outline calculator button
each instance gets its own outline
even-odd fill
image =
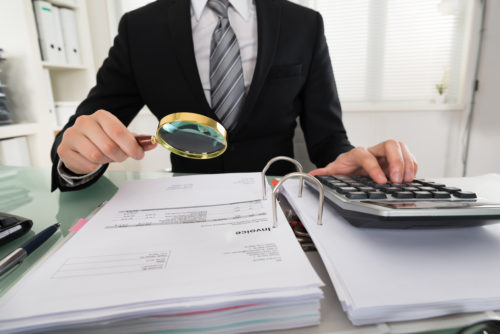
[[[368,192],[368,197],[371,199],[387,199],[387,195],[385,193],[378,191]]]
[[[468,191],[458,191],[453,193],[453,196],[464,199],[470,199],[477,198],[477,196],[474,192]]]
[[[355,192],[350,192],[345,195],[347,198],[352,199],[366,199],[368,197],[366,193],[364,192],[357,191]]]
[[[327,183],[332,184],[337,184],[342,183],[344,182],[333,178],[330,179],[329,180],[328,178]]]
[[[346,183],[340,182],[342,183],[328,183],[330,186],[336,189],[343,187],[347,187],[350,186]]]
[[[358,190],[357,188],[353,187],[339,187],[338,186],[337,191],[340,193],[344,194],[352,192],[357,192]]]
[[[433,187],[426,186],[422,186],[421,188],[420,186],[420,190],[425,191],[435,192],[439,190]]]
[[[444,199],[449,198],[451,198],[451,194],[445,191],[433,191],[432,193],[434,198]]]
[[[456,187],[443,187],[439,190],[446,191],[452,193],[456,192],[461,191],[461,189]]]
[[[398,191],[391,194],[396,198],[401,199],[414,198],[414,196],[413,192],[405,191]]]
[[[436,188],[441,188],[446,187],[446,185],[441,183],[432,182],[428,182],[428,185]]]
[[[414,191],[415,197],[416,198],[421,198],[419,199],[426,198],[432,198],[433,196],[431,192],[425,191]]]
[[[392,194],[396,192],[400,192],[401,190],[401,188],[397,187],[389,187],[387,188],[382,188],[381,190],[387,193],[388,193]]]
[[[444,184],[431,181],[425,181],[421,183],[425,184],[424,185],[433,187],[438,188],[445,187],[446,185]]]

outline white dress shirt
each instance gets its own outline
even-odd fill
[[[231,5],[228,10],[228,18],[232,28],[237,38],[240,50],[245,88],[247,93],[253,77],[257,56],[257,18],[254,0],[229,0]],[[217,15],[207,6],[208,0],[191,0],[191,21],[193,37],[194,51],[198,69],[201,81],[207,101],[211,106],[210,91],[210,50],[212,35],[217,25],[218,21]]]
[[[237,38],[240,49],[242,64],[245,89],[247,93],[253,77],[257,58],[257,15],[254,0],[229,0],[231,5],[228,10],[228,18],[232,28]],[[210,58],[210,50],[212,35],[218,22],[217,16],[207,5],[208,0],[191,0],[191,22],[195,57],[204,93],[209,105],[211,105],[209,64]],[[85,183],[92,179],[96,173],[102,166],[87,175],[79,176],[71,175],[64,171],[61,159],[57,167],[58,173],[67,186],[77,186]]]

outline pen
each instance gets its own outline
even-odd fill
[[[31,238],[18,248],[12,252],[0,261],[0,276],[9,271],[11,268],[20,263],[30,254],[35,250],[47,240],[56,232],[60,225],[61,224],[57,223],[51,226],[50,226]]]

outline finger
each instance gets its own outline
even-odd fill
[[[369,149],[369,151],[377,157],[385,157],[388,164],[389,176],[392,182],[398,183],[402,183],[404,174],[404,160],[402,151],[398,142],[394,140],[388,140]]]
[[[328,168],[324,167],[325,168],[319,168],[311,171],[308,173],[312,176],[319,175],[326,175],[330,174],[328,170]]]
[[[418,165],[415,158],[408,148],[403,142],[399,142],[400,146],[404,159],[404,169],[405,167],[404,176],[404,182],[411,182],[416,176],[418,168]]]
[[[74,143],[70,143],[69,146],[71,150],[78,153],[82,156],[87,160],[93,163],[98,164],[103,164],[111,162],[116,160],[110,158],[104,153],[90,140],[86,137],[82,136],[79,141]]]
[[[88,174],[94,171],[100,167],[100,164],[97,164],[88,160],[83,156],[79,153],[75,151],[70,150],[65,153],[64,157],[59,157],[65,166],[67,168],[74,173],[83,175]]]
[[[353,154],[346,154],[344,158],[349,158],[354,160],[354,162],[361,166],[376,183],[382,184],[387,182],[386,176],[378,162],[377,158],[368,150],[362,147],[357,147],[349,152]]]
[[[350,165],[348,164],[349,159],[344,158],[344,155],[349,154],[349,152],[347,152],[339,155],[336,160],[330,163],[326,167],[316,169],[309,172],[310,176],[321,175],[333,175],[338,174],[342,175],[343,174],[348,175],[358,168],[355,166],[344,166],[344,168],[341,167],[342,164]]]
[[[64,132],[62,141],[57,149],[57,153],[61,159],[69,169],[76,172],[77,169],[81,173],[81,168],[78,167],[78,163],[71,160],[76,156],[72,153],[77,153],[80,155],[85,155],[85,159],[90,162],[98,165],[99,164],[107,163],[109,161],[96,146],[75,127],[70,127]],[[89,167],[82,168],[88,171]]]
[[[144,151],[141,147],[137,142],[134,136],[125,126],[121,121],[112,114],[108,112],[103,110],[98,110],[95,114],[99,124],[107,135],[110,137],[127,156],[139,160],[144,157]]]
[[[106,134],[102,128],[93,117],[80,117],[75,124],[75,131],[80,131],[82,138],[73,145],[73,149],[85,156],[89,160],[101,164],[114,161],[117,162],[122,162],[129,156],[124,152],[123,152],[116,142]]]

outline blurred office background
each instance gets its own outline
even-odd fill
[[[500,156],[497,152],[500,145],[500,114],[497,110],[500,103],[500,65],[497,58],[500,53],[500,22],[494,18],[500,16],[500,1],[491,0],[294,0],[299,4],[316,9],[323,15],[337,85],[343,109],[343,118],[351,141],[354,145],[368,146],[390,138],[404,141],[419,160],[420,177],[437,177],[471,175],[500,171]],[[121,14],[152,1],[141,0],[47,0],[53,11],[59,12],[61,29],[66,33],[73,32],[74,37],[61,36],[77,42],[77,58],[41,58],[39,45],[40,23],[36,7],[43,11],[45,2],[33,4],[31,0],[0,0],[0,47],[5,61],[0,63],[0,100],[4,100],[10,119],[0,126],[0,164],[50,166],[49,151],[54,135],[94,84],[96,72],[105,58],[114,38]],[[143,161],[128,160],[120,164],[112,164],[111,170],[164,170],[170,167],[168,152],[161,147],[147,154]],[[153,134],[158,121],[144,108],[129,127],[136,133]],[[296,155],[308,169],[314,168],[308,161],[301,132],[296,131]]]

